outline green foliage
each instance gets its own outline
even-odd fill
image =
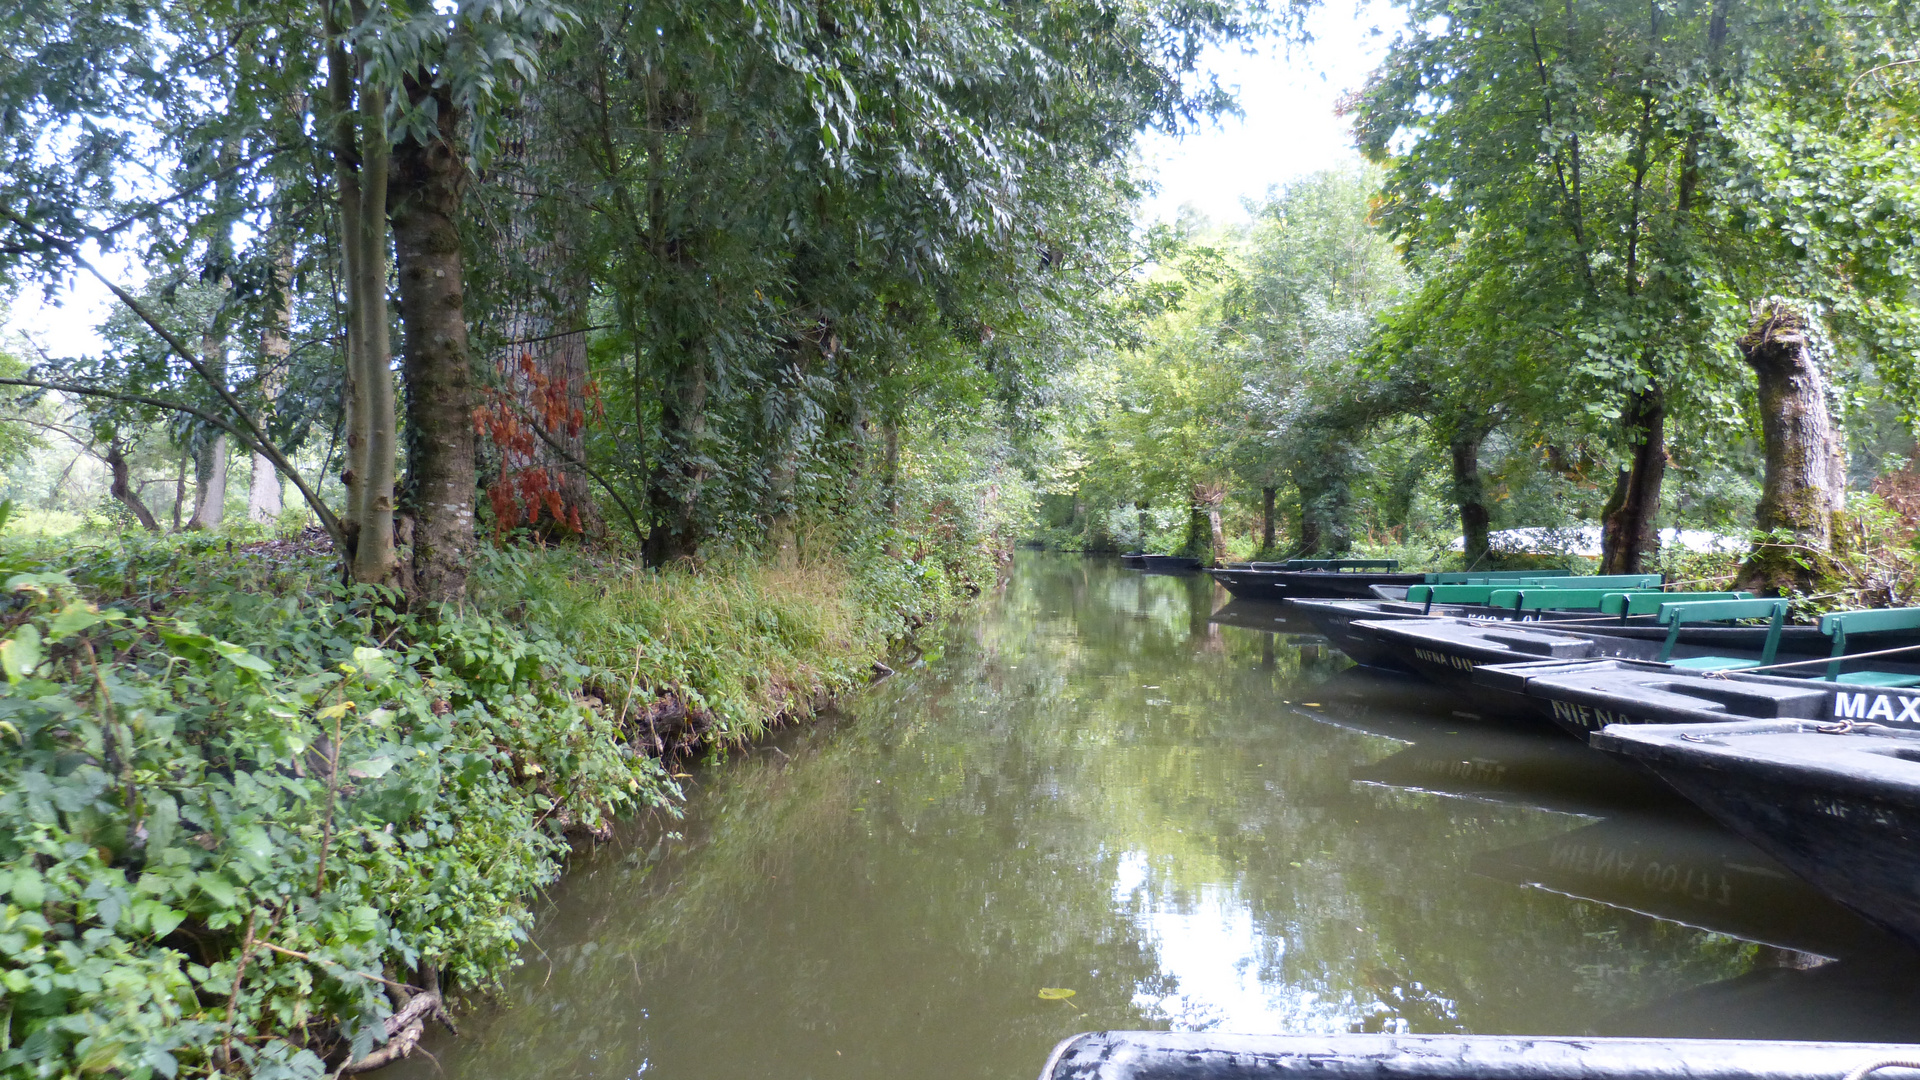
[[[338,586],[317,559],[277,560],[271,543],[237,550],[207,539],[149,540],[136,535],[70,551],[51,545],[6,549],[8,632],[1,648],[0,894],[9,898],[0,935],[7,1038],[0,1070],[8,1075],[207,1075],[230,1052],[257,1076],[310,1076],[373,1047],[390,1004],[382,980],[418,982],[431,970],[451,988],[485,993],[514,962],[529,920],[528,899],[558,873],[570,833],[603,833],[614,814],[670,805],[676,790],[655,757],[636,751],[642,712],[664,695],[677,695],[713,719],[710,739],[739,739],[862,679],[874,658],[953,597],[897,559],[846,568],[734,568],[726,575],[661,572],[527,549],[493,552],[478,570],[479,607],[429,623],[393,612],[383,592]]]

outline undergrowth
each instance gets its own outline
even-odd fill
[[[390,593],[336,583],[326,558],[297,544],[124,535],[89,545],[14,540],[1,552],[0,827],[0,1075],[315,1077],[370,1056],[393,1034],[396,1004],[433,995],[486,993],[515,961],[529,923],[529,899],[558,874],[572,837],[602,833],[617,814],[671,809],[677,793],[658,755],[751,736],[861,681],[890,646],[961,592],[941,568],[881,557],[783,568],[740,562],[703,571],[648,571],[621,557],[580,551],[490,550],[475,568],[472,604],[430,622],[395,611]]]

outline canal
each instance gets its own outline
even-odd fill
[[[1080,1030],[1150,1028],[1252,1032],[1442,1032],[1920,1039],[1914,965],[1877,934],[1634,773],[1564,737],[1455,713],[1417,687],[1368,677],[1273,612],[1228,606],[1205,576],[1144,576],[1104,560],[1023,553],[1010,583],[938,632],[925,659],[846,702],[835,716],[695,770],[684,819],[635,823],[618,842],[581,854],[547,898],[534,939],[497,1003],[467,1013],[461,1037],[430,1040],[433,1056],[391,1070],[418,1077],[912,1080],[1033,1077],[1053,1042]]]

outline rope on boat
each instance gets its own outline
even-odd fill
[[[1920,1069],[1920,1058],[1906,1057],[1904,1058],[1890,1058],[1869,1062],[1855,1068],[1845,1075],[1844,1080],[1862,1080],[1871,1074],[1882,1069],[1893,1067],[1915,1069]]]
[[[1829,664],[1835,659],[1845,662],[1881,656],[1912,652],[1920,649],[1920,645],[1905,646],[1859,653],[1847,653],[1837,658],[1832,657],[1777,663],[1747,668],[1730,669],[1705,673],[1722,678],[1734,674],[1744,674],[1777,669]]]

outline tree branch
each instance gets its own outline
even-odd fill
[[[289,466],[278,465],[285,460],[270,443],[264,445],[229,421],[184,403],[143,395],[112,391],[83,385],[22,378],[0,378],[0,385],[33,388],[144,405],[191,415],[232,435],[250,450],[259,452],[273,460],[306,494],[307,489],[301,479]],[[344,542],[336,532],[338,522],[315,497],[310,496],[308,502],[324,515],[322,519],[340,552],[345,552]]]
[[[588,464],[573,455],[547,432],[544,427],[530,416],[522,412],[522,419],[536,435],[567,462],[578,467],[601,486],[613,499],[627,517],[636,539],[644,539],[645,533],[640,526],[635,514],[614,487]]]
[[[270,460],[278,471],[292,481],[319,518],[343,559],[349,547],[341,523],[307,482],[263,432],[235,396],[173,332],[159,322],[140,302],[86,259],[73,242],[45,233],[9,210],[0,207],[1,216],[58,252],[102,283],[181,358],[214,390],[247,430],[243,431],[232,423],[216,420],[199,410],[134,395],[121,395],[121,399],[187,412],[215,424]],[[72,387],[72,392],[111,397],[116,396],[88,388]],[[37,385],[29,382],[16,382],[20,385]]]

